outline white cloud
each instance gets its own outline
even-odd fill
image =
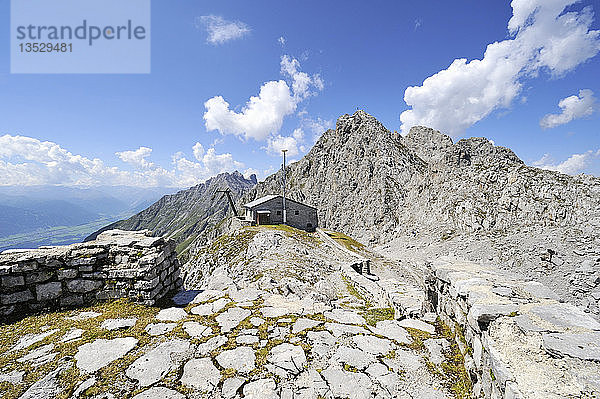
[[[299,140],[294,136],[290,136],[284,137],[280,135],[269,137],[266,148],[267,152],[273,155],[281,155],[281,151],[285,149],[288,150],[287,155],[291,157],[295,156],[299,154],[298,143]]]
[[[122,161],[132,165],[132,166],[142,168],[149,168],[153,166],[153,164],[145,159],[152,153],[152,149],[147,147],[140,147],[136,150],[130,151],[117,152],[116,154]]]
[[[426,125],[454,136],[460,135],[470,126],[489,115],[493,110],[509,107],[520,92],[522,78],[535,76],[542,71],[547,71],[555,76],[560,76],[600,52],[600,30],[589,30],[594,18],[589,6],[580,11],[563,12],[567,6],[574,4],[578,0],[512,0],[513,15],[508,24],[508,29],[513,38],[489,44],[482,59],[476,59],[469,62],[465,59],[455,59],[449,67],[427,78],[421,86],[408,87],[405,91],[404,100],[411,108],[400,115],[403,134],[415,125]]]
[[[229,41],[243,37],[250,32],[250,28],[244,23],[240,21],[229,21],[220,16],[212,15],[205,16],[202,16],[196,19],[196,28],[205,27],[208,34],[207,42],[216,45],[222,44]]]
[[[56,185],[75,186],[118,185],[147,187],[154,186],[183,187],[195,185],[218,173],[244,168],[243,164],[234,160],[231,154],[217,154],[213,147],[205,152],[200,143],[195,144],[192,150],[198,162],[188,160],[183,153],[177,153],[172,157],[173,164],[171,169],[166,169],[149,161],[152,149],[147,147],[141,147],[136,150],[129,150],[115,153],[118,158],[132,167],[132,170],[124,170],[115,166],[109,166],[99,159],[90,159],[81,155],[75,155],[55,143],[24,136],[0,135],[0,186],[23,185]]]
[[[545,129],[551,128],[568,123],[573,120],[587,116],[592,115],[596,108],[596,100],[593,91],[588,89],[583,89],[579,91],[579,96],[573,95],[565,98],[559,101],[558,105],[562,110],[560,114],[546,114],[540,121],[540,126]]]
[[[280,36],[277,41],[278,41],[278,43],[282,46],[284,46],[286,42],[286,39],[282,36]]]
[[[595,152],[591,150],[581,154],[574,154],[564,161],[559,163],[554,162],[552,158],[549,154],[545,154],[542,158],[532,163],[533,166],[543,169],[557,171],[566,174],[577,174],[582,172],[589,166],[592,161],[600,156],[600,149]]]
[[[324,83],[318,75],[311,76],[301,71],[299,61],[284,54],[281,59],[281,73],[291,80],[291,89],[287,82],[283,80],[265,82],[261,87],[258,96],[252,96],[239,113],[229,108],[230,104],[220,96],[212,97],[204,103],[206,110],[204,114],[205,126],[208,131],[217,130],[223,135],[232,134],[247,140],[251,138],[261,142],[271,135],[277,134],[281,128],[284,118],[295,111],[298,104],[309,96],[315,94],[309,90],[313,87],[321,91]]]
[[[422,26],[422,20],[420,18],[416,18],[418,19],[415,19],[414,24],[414,30],[416,30],[420,27]]]

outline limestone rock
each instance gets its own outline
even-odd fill
[[[133,399],[185,399],[185,395],[182,394],[174,390],[164,387],[152,387],[134,396]]]
[[[276,386],[275,381],[271,379],[262,379],[246,384],[243,389],[244,398],[251,399],[280,399],[275,390]]]
[[[250,310],[239,308],[229,308],[226,312],[219,314],[216,318],[216,320],[219,324],[221,328],[222,332],[226,333],[238,326],[241,321],[250,316],[252,312]]]
[[[268,362],[274,366],[273,371],[274,373],[285,377],[287,374],[296,375],[303,370],[307,362],[307,360],[303,349],[299,346],[286,343],[283,343],[272,348],[268,356]]]
[[[187,317],[188,315],[184,309],[175,307],[170,307],[172,308],[163,309],[156,315],[156,319],[162,321],[173,321],[173,322],[181,320]]]
[[[163,378],[166,374],[177,366],[173,359],[174,355],[184,353],[191,347],[188,341],[178,339],[174,339],[162,343],[139,358],[127,368],[126,375],[130,378],[138,381],[141,387],[152,385]]]
[[[224,368],[232,368],[240,372],[251,372],[255,367],[255,354],[253,348],[242,346],[234,349],[225,351],[219,354],[216,359],[220,366]]]
[[[102,322],[100,327],[107,330],[113,330],[124,329],[132,327],[136,324],[138,318],[119,318],[115,319],[107,319]]]
[[[98,339],[93,342],[85,344],[79,347],[77,354],[75,356],[76,364],[79,369],[87,373],[92,373],[107,365],[113,361],[122,357],[135,347],[139,340],[132,337],[125,338],[117,338],[110,340],[102,339]]]
[[[183,371],[183,375],[180,380],[183,385],[204,391],[209,391],[216,387],[219,382],[221,375],[218,369],[213,364],[210,358],[201,358],[199,359],[190,359],[185,365]]]

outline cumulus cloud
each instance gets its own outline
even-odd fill
[[[278,43],[282,46],[284,46],[286,42],[286,39],[282,36],[280,36],[277,41],[278,41]]]
[[[106,165],[103,161],[97,158],[92,159],[71,153],[56,143],[24,136],[0,135],[0,186],[23,185],[55,185],[76,186],[117,185],[147,187],[155,186],[176,187],[183,187],[195,185],[218,173],[244,168],[243,164],[234,160],[231,154],[217,154],[213,147],[205,151],[200,143],[193,145],[193,152],[198,162],[188,160],[183,153],[176,153],[172,158],[172,168],[166,169],[148,160],[153,149],[145,147],[115,153],[119,159],[130,166],[132,170],[125,170],[115,166]]]
[[[200,28],[204,27],[208,33],[207,42],[214,45],[218,45],[244,36],[250,32],[250,28],[244,23],[240,21],[229,21],[220,16],[212,15],[205,15],[207,16],[202,16],[196,19],[196,27]]]
[[[542,158],[532,163],[533,166],[544,169],[556,171],[566,174],[577,174],[582,172],[589,166],[592,161],[600,156],[600,149],[596,151],[590,150],[581,154],[574,154],[564,161],[559,163],[554,162],[552,158],[549,154],[545,154]]]
[[[206,101],[204,105],[206,109],[204,114],[205,126],[208,131],[217,130],[223,135],[232,134],[246,140],[251,138],[260,141],[267,139],[271,135],[277,134],[281,128],[285,117],[293,113],[296,109],[298,104],[309,96],[315,94],[310,89],[323,90],[323,80],[317,75],[309,75],[301,71],[299,61],[284,54],[281,59],[281,73],[290,80],[291,86],[284,80],[270,81],[266,82],[261,86],[258,96],[252,96],[239,113],[230,108],[230,104],[221,96],[215,96]]]
[[[561,113],[557,114],[546,114],[540,121],[540,126],[544,129],[553,128],[557,126],[565,124],[575,119],[576,119],[592,115],[596,109],[596,100],[593,91],[588,89],[583,89],[579,91],[579,96],[573,95],[565,98],[559,101],[558,105],[561,109]]]
[[[488,45],[483,58],[470,61],[463,59],[455,59],[448,68],[426,78],[421,86],[408,87],[404,94],[404,100],[411,109],[404,111],[400,116],[402,132],[406,134],[413,125],[426,125],[454,136],[461,135],[465,129],[487,116],[494,110],[509,107],[520,92],[523,78],[537,76],[542,70],[559,77],[600,52],[600,31],[590,29],[593,21],[593,12],[588,6],[579,11],[564,12],[566,8],[579,0],[513,0],[511,4],[514,12],[507,25],[511,38]]]
[[[273,155],[281,155],[281,150],[288,150],[287,155],[291,157],[295,156],[299,154],[298,142],[301,140],[294,136],[290,136],[284,137],[280,135],[269,137],[266,148],[267,152]]]

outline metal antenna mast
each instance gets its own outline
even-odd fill
[[[231,196],[231,191],[228,187],[227,189],[216,190],[215,194],[213,196],[212,201],[214,201],[214,199],[218,193],[223,193],[223,195],[221,198],[227,197],[229,204],[232,209],[235,216],[238,216],[238,214]]]
[[[282,149],[283,155],[283,224],[287,224],[287,219],[286,200],[286,196],[285,192],[286,186],[286,155],[287,149]]]

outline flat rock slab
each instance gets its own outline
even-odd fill
[[[377,355],[383,355],[388,353],[392,350],[393,346],[389,340],[375,337],[370,335],[357,335],[351,338],[356,346],[365,352]]]
[[[376,361],[376,358],[372,355],[364,352],[360,349],[352,348],[343,345],[338,347],[335,353],[332,358],[332,362],[336,362],[342,364],[347,364],[358,369],[363,370],[368,366]]]
[[[368,334],[368,331],[362,327],[353,325],[340,324],[336,323],[325,323],[325,328],[331,332],[335,337],[339,337],[343,335]]]
[[[365,319],[357,313],[353,311],[345,310],[337,308],[330,311],[324,312],[324,316],[340,323],[347,324],[355,324],[362,325],[366,324]]]
[[[237,291],[231,290],[229,292],[229,296],[233,301],[238,302],[254,301],[267,292],[254,288],[245,288]]]
[[[180,381],[183,385],[204,391],[209,391],[216,387],[220,380],[221,375],[219,370],[214,365],[211,359],[207,357],[203,358],[197,359],[192,359],[187,362],[184,367],[182,376]]]
[[[196,338],[207,336],[212,333],[212,328],[204,325],[198,322],[194,322],[190,321],[191,322],[184,322],[183,327],[184,331],[191,337]]]
[[[221,328],[222,332],[228,332],[239,325],[240,322],[250,316],[252,312],[250,310],[239,308],[229,308],[226,312],[219,314],[216,318],[216,320],[219,324]]]
[[[212,351],[216,349],[221,346],[227,342],[227,338],[223,335],[219,335],[210,338],[209,340],[204,343],[198,345],[196,352],[196,355],[205,356],[209,354]]]
[[[276,390],[276,385],[274,379],[261,379],[256,381],[246,384],[243,389],[244,398],[249,399],[280,399],[279,395],[277,395]]]
[[[229,399],[235,397],[239,388],[243,385],[244,381],[243,379],[237,377],[233,377],[225,380],[222,385],[222,395],[225,399]]]
[[[407,331],[403,328],[399,322],[395,320],[385,320],[377,322],[376,327],[368,327],[374,333],[396,341],[400,343],[409,344],[413,341]]]
[[[303,349],[299,346],[287,343],[283,343],[272,348],[268,356],[268,361],[270,365],[274,366],[273,372],[283,377],[288,374],[296,375],[302,371],[307,362],[307,360]]]
[[[0,383],[2,382],[6,382],[10,383],[14,385],[21,383],[23,381],[23,377],[26,373],[23,371],[19,371],[13,370],[13,371],[6,373],[0,374]]]
[[[175,307],[170,307],[172,308],[163,309],[156,315],[156,319],[162,321],[173,321],[173,322],[181,320],[187,317],[188,315],[184,309]]]
[[[368,376],[362,373],[358,373],[346,372],[338,368],[329,367],[321,373],[326,380],[334,397],[361,399],[371,399],[371,381]]]
[[[141,386],[148,386],[157,382],[165,376],[170,371],[178,365],[173,360],[172,354],[178,354],[188,351],[191,344],[187,341],[179,339],[174,339],[166,342],[162,343],[139,358],[127,368],[126,375],[130,378],[138,381]]]
[[[445,359],[443,352],[448,350],[450,345],[448,341],[442,338],[438,339],[431,339],[431,338],[424,341],[424,345],[428,352],[431,362],[439,366]]]
[[[260,310],[263,316],[269,318],[277,318],[292,313],[289,309],[281,307],[266,306],[260,309]]]
[[[81,370],[88,373],[92,373],[111,363],[111,362],[120,358],[126,354],[136,346],[138,340],[132,337],[126,337],[124,338],[118,338],[110,340],[102,339],[97,339],[96,341],[80,346],[75,357],[77,367]]]
[[[85,330],[77,328],[73,328],[66,333],[61,340],[61,342],[68,343],[68,342],[72,342],[78,340],[82,337],[84,331]]]
[[[220,311],[231,301],[225,298],[220,298],[215,301],[203,304],[197,305],[191,309],[191,313],[197,315],[206,316],[211,315]]]
[[[600,361],[600,332],[590,332],[588,333],[556,333],[542,334],[543,346],[546,351],[553,356],[558,357],[568,356],[585,360]]]
[[[257,327],[261,325],[265,322],[265,320],[259,317],[253,317],[250,319],[250,323],[254,326]]]
[[[107,330],[111,330],[124,329],[132,327],[137,323],[137,318],[118,318],[114,319],[107,319],[102,322],[100,327]]]
[[[552,324],[562,329],[571,328],[579,329],[600,330],[600,323],[585,313],[580,308],[570,304],[564,303],[554,303],[552,304],[547,304],[534,307],[530,310],[531,313]]]
[[[185,395],[182,394],[174,390],[164,387],[153,387],[149,389],[138,394],[133,397],[133,399],[185,399]]]
[[[304,318],[301,318],[297,319],[292,328],[292,333],[296,334],[297,333],[303,331],[307,329],[313,328],[317,326],[322,323],[322,322],[315,320]]]
[[[66,366],[62,366],[47,374],[41,379],[35,382],[19,399],[55,399],[61,391],[59,380],[59,376],[62,371],[66,369]]]
[[[151,323],[146,326],[145,330],[149,335],[154,336],[162,335],[171,331],[175,328],[177,324],[175,323]]]
[[[56,357],[57,353],[50,353],[54,348],[54,344],[48,344],[40,347],[30,352],[21,358],[16,360],[21,363],[30,362],[34,366],[38,366],[47,363],[51,361]]]
[[[59,329],[53,329],[37,334],[28,334],[20,338],[15,345],[11,348],[10,352],[16,351],[27,348],[32,345],[39,342],[52,335],[59,331]]]
[[[192,301],[192,303],[201,303],[217,298],[221,297],[225,295],[225,292],[224,292],[220,290],[204,290],[195,296],[195,297]]]
[[[243,346],[234,349],[225,351],[219,354],[216,359],[220,366],[224,368],[232,368],[241,372],[251,372],[255,367],[255,354],[253,349],[249,347]]]
[[[432,335],[435,333],[435,328],[434,326],[430,324],[417,319],[407,319],[399,320],[398,324],[403,327],[407,328],[411,328],[426,332]]]

